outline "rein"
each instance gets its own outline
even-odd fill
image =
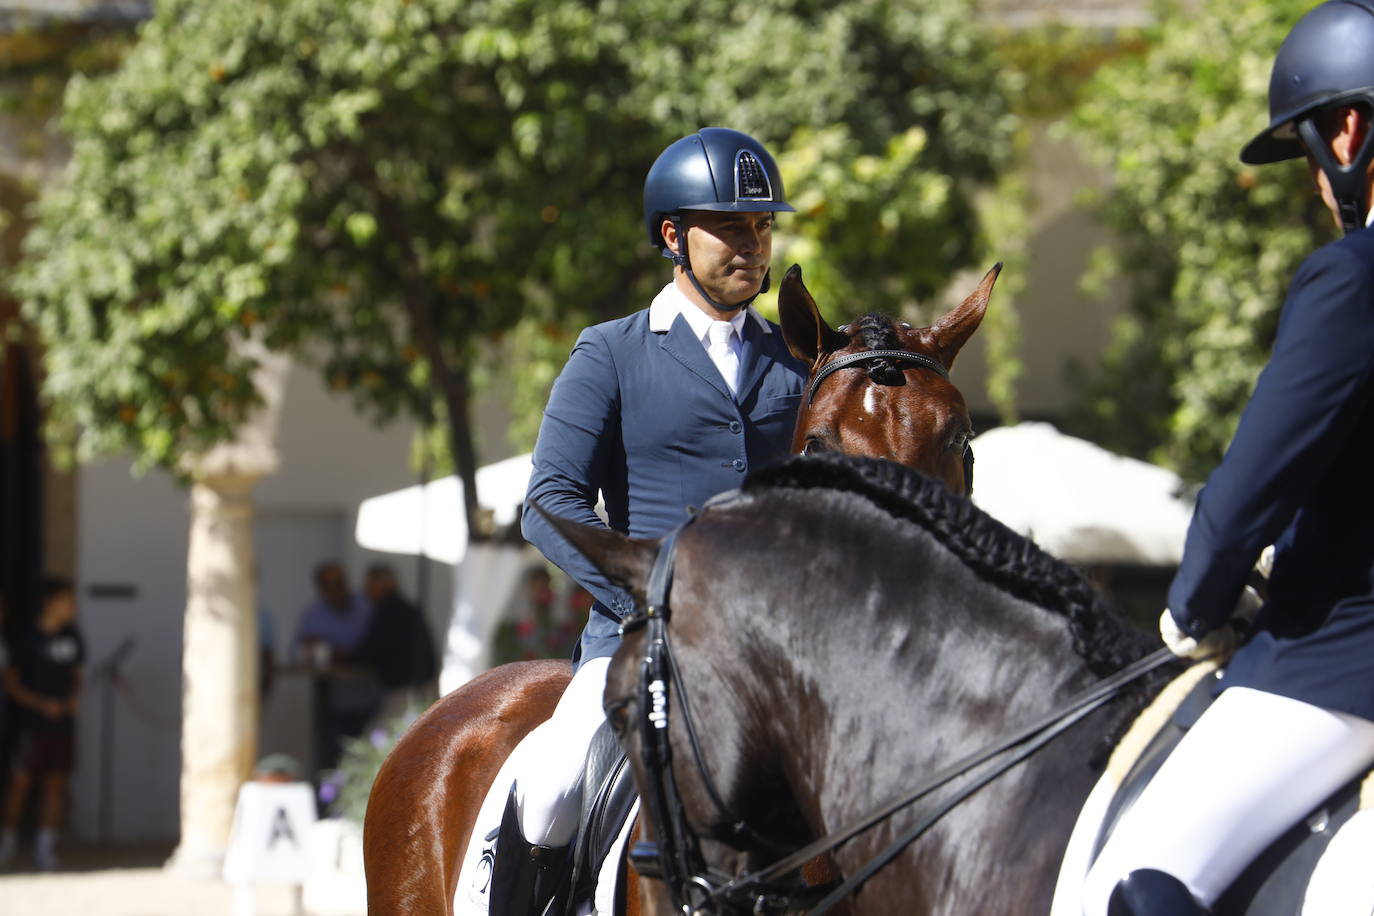
[[[738,841],[777,850],[781,846],[760,836],[731,814],[710,777],[687,700],[685,685],[670,650],[667,626],[670,615],[668,603],[679,536],[699,515],[693,515],[663,539],[649,576],[646,608],[624,619],[622,633],[646,628],[646,645],[639,678],[641,756],[648,783],[643,794],[659,840],[637,843],[629,856],[641,875],[665,881],[675,909],[688,916],[715,914],[721,902],[760,915],[804,908],[812,916],[826,913],[859,888],[961,802],[1047,745],[1063,732],[1117,696],[1126,686],[1175,659],[1168,649],[1158,650],[1103,680],[1005,738],[948,765],[902,797],[879,808],[850,825],[784,856],[772,865],[743,876],[730,877],[709,869],[700,851],[699,837],[689,824],[673,767],[669,727],[672,690],[678,690],[683,724],[689,738],[698,774],[712,803]],[[807,890],[779,882],[815,857],[831,851],[958,778],[1003,754],[1009,755],[951,795],[847,879],[837,884]]]

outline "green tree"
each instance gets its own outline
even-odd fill
[[[55,422],[80,432],[81,454],[132,449],[144,462],[169,465],[228,436],[257,402],[250,339],[310,361],[369,412],[444,419],[447,443],[472,499],[473,444],[466,411],[481,353],[495,343],[518,366],[517,392],[531,414],[567,351],[569,329],[641,306],[666,273],[644,239],[638,212],[643,175],[665,143],[706,123],[737,125],[781,149],[802,214],[786,226],[823,299],[841,309],[897,308],[983,256],[975,198],[1007,162],[1012,125],[1003,77],[969,25],[966,3],[942,0],[920,5],[869,0],[838,6],[802,0],[770,0],[750,5],[704,0],[689,11],[663,0],[282,0],[246,3],[164,0],[119,71],[107,78],[72,80],[63,121],[74,151],[65,178],[42,194],[17,287],[48,343],[47,395]]]
[[[1085,381],[1084,420],[1099,441],[1171,465],[1193,479],[1202,479],[1219,460],[1270,350],[1285,289],[1300,259],[1333,236],[1329,218],[1312,196],[1310,182],[1302,163],[1255,168],[1239,163],[1239,149],[1267,123],[1267,88],[1273,58],[1286,32],[1311,5],[1310,0],[1206,0],[1193,6],[1162,5],[1145,54],[1117,61],[1102,69],[1084,94],[1072,121],[1078,136],[1111,169],[1113,180],[1101,209],[1118,240],[1099,255],[1097,279],[1121,271],[1132,281],[1133,297],[1101,369]]]

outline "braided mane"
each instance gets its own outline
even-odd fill
[[[981,578],[1015,597],[1066,616],[1075,650],[1094,674],[1105,677],[1146,654],[1152,646],[1148,639],[1107,608],[1101,598],[1081,574],[941,484],[905,466],[878,459],[830,454],[794,458],[752,473],[742,489],[747,492],[772,488],[837,490],[861,496],[893,516],[921,526]]]
[[[891,319],[878,313],[870,313],[863,316],[858,320],[857,325],[864,345],[871,349],[900,349],[901,345],[896,334],[891,325]]]
[[[866,347],[873,350],[892,349],[903,349],[902,344],[892,326],[892,319],[879,313],[870,313],[861,317],[857,323],[860,338]],[[869,365],[867,371],[870,379],[879,384],[892,385],[901,385],[904,377],[900,367],[888,359],[874,359]]]

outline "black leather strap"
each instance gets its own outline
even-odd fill
[[[886,359],[909,363],[936,372],[941,378],[949,379],[948,371],[944,365],[933,357],[905,350],[883,349],[881,350],[867,350],[839,357],[824,365],[812,380],[807,396],[807,404],[811,403],[821,382],[837,371],[865,363],[877,359]]]

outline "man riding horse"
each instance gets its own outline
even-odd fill
[[[1368,465],[1374,450],[1374,229],[1370,229],[1374,143],[1374,0],[1329,0],[1309,12],[1293,28],[1277,54],[1269,91],[1271,122],[1240,154],[1245,163],[1262,164],[1305,156],[1320,195],[1345,235],[1306,258],[1291,283],[1270,361],[1261,375],[1227,453],[1199,496],[1181,564],[1160,623],[1164,642],[1180,657],[1204,657],[1235,643],[1229,615],[1262,548],[1276,545],[1267,601],[1254,621],[1254,636],[1231,660],[1214,703],[1187,734],[1116,829],[1090,873],[1084,898],[1086,914],[1186,914],[1207,912],[1256,854],[1374,761],[1374,479]]]
[[[491,893],[491,913],[506,916],[543,913],[564,885],[578,822],[585,753],[603,719],[602,696],[610,658],[619,644],[619,621],[634,609],[630,594],[610,583],[528,506],[536,502],[557,516],[600,526],[594,509],[600,493],[611,528],[639,537],[661,537],[714,494],[740,486],[748,470],[787,454],[808,369],[790,354],[779,328],[748,306],[768,286],[774,213],[789,210],[775,158],[755,139],[731,129],[707,128],[672,143],[656,160],[646,178],[643,206],[648,239],[674,264],[673,278],[645,310],[583,331],[551,393],[537,440],[523,524],[525,536],[597,599],[574,657],[576,672],[551,718],[532,732],[513,754],[514,783],[501,826]]]

